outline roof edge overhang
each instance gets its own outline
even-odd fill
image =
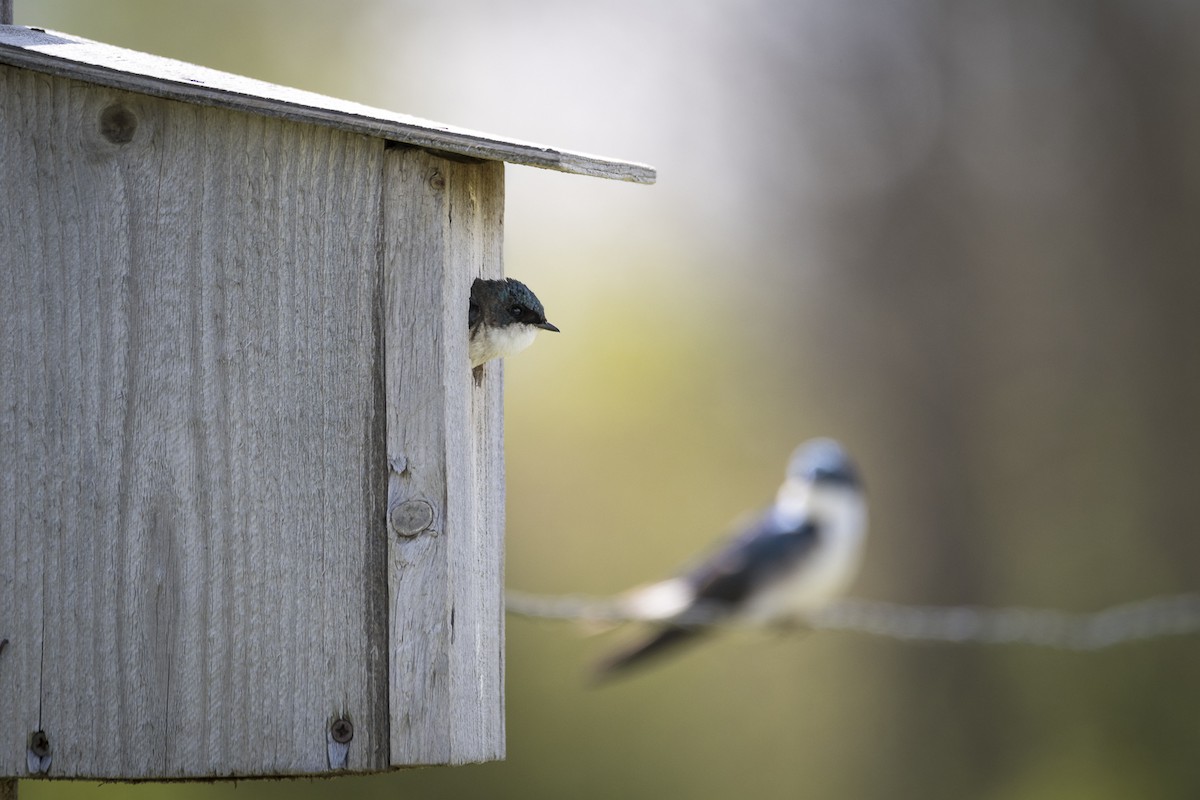
[[[655,183],[657,171],[651,166],[545,146],[457,127],[266,82],[43,29],[0,25],[0,63],[142,94],[323,125],[414,146],[476,159],[499,161],[571,173],[646,184]]]

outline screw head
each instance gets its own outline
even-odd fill
[[[34,732],[30,736],[29,749],[37,758],[44,758],[50,754],[50,745],[48,737],[44,731],[39,730]]]
[[[336,742],[340,744],[347,744],[353,739],[354,731],[352,723],[347,719],[343,718],[339,718],[332,723],[330,730],[331,738]]]

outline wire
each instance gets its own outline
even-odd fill
[[[798,629],[849,631],[907,640],[957,643],[1022,644],[1081,651],[1097,650],[1139,640],[1200,633],[1200,593],[1148,598],[1090,613],[1071,613],[1052,609],[912,606],[860,600],[834,601],[790,624]],[[537,595],[511,590],[506,593],[507,613],[524,617],[614,623],[648,621],[630,614],[618,598]],[[759,624],[711,614],[695,613],[671,619],[670,624],[703,627],[763,627]]]

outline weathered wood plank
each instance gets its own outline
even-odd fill
[[[444,383],[445,340],[452,338],[445,303],[448,292],[442,272],[448,260],[444,241],[445,189],[433,187],[440,161],[418,152],[389,152],[385,165],[384,186],[393,187],[384,197],[384,308],[385,393],[387,400],[387,450],[390,468],[388,502],[389,520],[396,522],[401,514],[414,521],[389,525],[389,612],[391,763],[439,764],[449,761],[449,748],[442,730],[449,713],[447,636],[449,623],[448,570],[444,535],[446,526],[445,433],[446,387]],[[421,531],[423,503],[429,505],[428,529]],[[397,537],[415,532],[415,536],[403,541]]]
[[[315,123],[417,146],[487,160],[497,160],[566,172],[647,184],[656,181],[655,168],[646,165],[579,153],[491,135],[251,79],[170,59],[120,48],[61,33],[14,26],[0,29],[0,62],[35,70],[156,96]]]
[[[50,775],[105,778],[318,773],[328,770],[327,733],[331,720],[345,713],[354,723],[349,769],[388,767],[385,656],[370,649],[370,606],[381,612],[386,592],[380,488],[383,471],[376,376],[378,217],[384,143],[351,133],[122,92],[0,66],[0,129],[23,134],[0,136],[0,375],[0,638],[10,639],[0,657],[0,775],[26,775],[25,751],[30,731],[45,729],[54,750]]]
[[[451,657],[459,663],[452,671],[451,694],[460,705],[463,714],[452,741],[453,753],[475,752],[474,760],[504,758],[505,752],[504,673],[505,614],[503,605],[505,516],[503,393],[503,360],[495,360],[484,365],[482,382],[471,391],[470,461],[462,462],[474,471],[461,479],[474,499],[469,535],[451,539],[450,561],[460,567],[455,573],[459,596]],[[498,278],[503,275],[504,164],[495,162],[472,168],[463,166],[449,172],[448,190],[451,203],[451,260],[468,266],[470,277]]]
[[[389,486],[389,507],[394,524],[390,539],[391,713],[392,764],[444,764],[483,760],[503,755],[501,584],[503,489],[493,482],[501,478],[502,404],[499,365],[486,371],[484,383],[476,389],[469,367],[466,336],[469,289],[475,276],[500,276],[500,226],[503,200],[502,164],[458,164],[415,150],[391,150],[385,172],[384,228],[396,234],[385,238],[386,364],[388,407],[388,456],[393,468]],[[431,510],[429,530],[416,532],[423,503]]]

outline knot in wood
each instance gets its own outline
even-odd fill
[[[108,106],[101,112],[99,120],[99,130],[104,139],[114,144],[123,145],[133,140],[138,126],[138,120],[134,112],[125,105],[117,103]]]
[[[411,499],[394,506],[390,513],[390,521],[393,529],[398,535],[406,537],[413,537],[430,528],[435,518],[434,509],[430,503],[422,499]]]
[[[430,187],[436,190],[441,190],[445,188],[445,178],[440,171],[436,171],[429,177],[429,183]]]
[[[330,730],[331,737],[337,744],[347,744],[353,739],[354,731],[352,723],[347,719],[343,718],[339,718],[332,723]]]

